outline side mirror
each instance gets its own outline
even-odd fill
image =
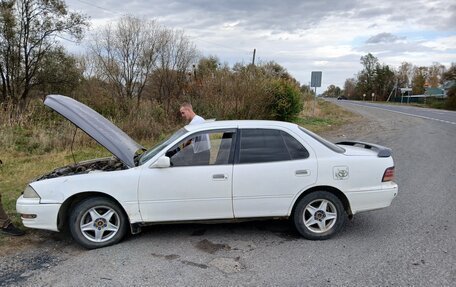
[[[162,156],[155,162],[151,165],[151,168],[166,168],[171,166],[170,158],[166,156]]]

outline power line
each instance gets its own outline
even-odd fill
[[[56,35],[54,36],[63,40],[65,40],[69,42],[75,43],[76,44],[80,44],[80,42],[75,41],[64,37],[59,35]]]
[[[99,6],[94,4],[86,1],[81,0],[77,0],[80,2],[90,6],[95,7],[102,10],[118,15],[122,15],[123,14],[118,12]]]

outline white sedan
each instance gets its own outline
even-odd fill
[[[109,121],[90,108],[73,99],[58,95],[49,95],[44,104],[68,119],[113,153],[113,157],[82,162],[59,168],[31,182],[17,201],[16,207],[26,227],[59,231],[69,229],[76,242],[89,249],[102,247],[118,243],[128,232],[139,233],[142,227],[150,224],[180,222],[211,222],[266,218],[289,218],[303,237],[314,240],[328,239],[340,230],[347,218],[359,212],[388,207],[399,191],[394,181],[394,165],[390,149],[378,145],[353,141],[334,144],[295,124],[275,121],[215,121],[184,127],[162,142],[147,151]]]

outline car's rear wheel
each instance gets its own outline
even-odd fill
[[[294,225],[300,234],[307,239],[314,240],[324,240],[336,235],[342,227],[346,221],[347,215],[340,199],[332,193],[325,191],[316,191],[304,196],[298,203],[295,209],[293,216]]]
[[[70,231],[75,241],[84,247],[90,249],[98,248],[108,246],[117,243],[124,237],[127,230],[128,223],[123,211],[118,205],[111,200],[101,197],[94,198],[88,198],[77,204],[75,208],[71,211],[70,218]]]

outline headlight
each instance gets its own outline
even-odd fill
[[[29,185],[25,188],[25,189],[23,193],[23,197],[26,198],[36,198],[40,199],[40,197],[33,188]]]

